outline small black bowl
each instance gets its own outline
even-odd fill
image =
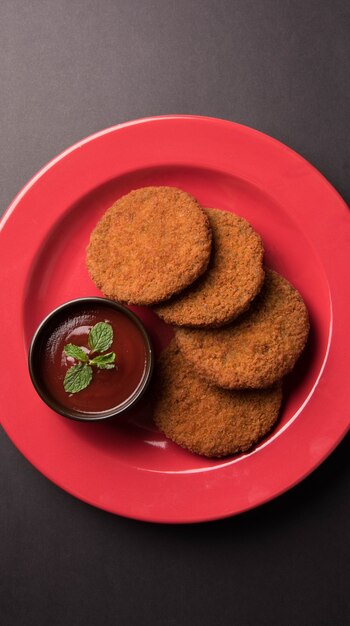
[[[87,297],[71,300],[54,309],[39,325],[33,336],[30,346],[28,357],[28,364],[31,380],[38,394],[49,407],[58,413],[68,418],[80,421],[95,421],[107,419],[120,414],[135,405],[145,392],[150,382],[154,364],[154,352],[149,336],[142,322],[134,313],[124,306],[118,303],[102,297]],[[85,310],[91,306],[109,308],[122,313],[129,318],[138,329],[143,337],[146,353],[146,365],[142,379],[132,395],[120,404],[110,409],[97,412],[85,413],[62,405],[55,400],[43,383],[40,373],[39,363],[42,355],[41,351],[45,340],[55,327],[55,321],[60,319],[63,313],[75,313],[83,308]]]

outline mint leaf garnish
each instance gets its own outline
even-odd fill
[[[115,368],[115,364],[116,356],[114,352],[103,354],[90,358],[94,352],[104,352],[112,345],[113,339],[113,329],[110,323],[104,322],[98,322],[91,330],[88,337],[88,342],[90,350],[89,355],[85,353],[82,347],[69,343],[64,346],[64,352],[68,357],[72,357],[80,363],[74,365],[67,370],[64,380],[64,388],[67,393],[76,393],[87,387],[92,381],[93,370],[92,366],[102,369],[111,369]]]
[[[72,357],[78,361],[87,362],[88,358],[87,354],[83,351],[81,347],[75,345],[70,343],[64,346],[64,351],[67,356]]]
[[[103,352],[107,350],[112,344],[113,340],[113,330],[112,326],[108,323],[104,322],[98,322],[91,330],[89,334],[88,341],[89,346],[92,352]]]
[[[82,390],[87,387],[90,383],[92,379],[92,368],[88,364],[84,364],[80,363],[69,368],[66,373],[64,380],[64,388],[66,392],[71,393],[76,393]]]
[[[111,369],[115,367],[115,362],[116,356],[114,352],[111,352],[106,354],[97,356],[93,358],[93,359],[89,361],[90,365],[96,365],[98,368],[103,369]]]

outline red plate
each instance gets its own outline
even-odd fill
[[[0,329],[1,345],[6,347],[6,366],[1,369],[1,422],[12,441],[36,468],[69,493],[104,510],[139,519],[160,522],[191,522],[209,520],[232,515],[264,503],[299,482],[326,458],[346,433],[349,426],[349,405],[350,293],[347,287],[350,243],[350,220],[345,203],[317,170],[286,146],[252,129],[225,121],[201,117],[173,116],[138,120],[107,129],[73,146],[44,167],[17,196],[2,221],[0,240],[0,289],[4,299]],[[232,210],[248,219],[264,238],[267,263],[288,278],[301,291],[311,314],[312,330],[308,348],[285,387],[285,398],[280,422],[274,432],[250,453],[214,462],[189,453],[166,440],[153,426],[146,402],[126,420],[89,424],[72,422],[55,414],[39,399],[31,384],[27,369],[27,353],[31,336],[40,320],[56,306],[72,298],[98,294],[85,269],[85,250],[90,233],[100,215],[120,196],[134,188],[149,185],[175,185],[195,195],[203,206]],[[169,339],[169,331],[148,310],[138,310],[159,349]]]

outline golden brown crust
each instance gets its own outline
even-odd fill
[[[155,380],[156,400],[154,415],[155,422],[168,438],[192,452],[210,457],[222,457],[249,449],[270,430],[277,420],[282,398],[281,383],[277,384],[270,389],[258,390],[230,391],[211,386],[193,372],[193,368],[182,356],[174,341],[163,353],[158,363]]]
[[[290,372],[305,346],[309,330],[309,320],[306,307],[299,293],[290,283],[274,271],[266,270],[265,282],[261,292],[248,311],[229,326],[214,330],[184,329],[180,328],[176,329],[176,340],[185,357],[191,362],[196,371],[210,382],[229,389],[248,388],[266,388]]]
[[[92,233],[87,250],[87,268],[92,279],[105,295],[113,299],[131,304],[150,305],[166,299],[188,286],[206,270],[209,261],[211,249],[211,232],[208,219],[197,201],[187,193],[174,187],[147,187],[133,191],[118,200],[103,216]]]
[[[212,253],[208,269],[194,284],[170,300],[154,307],[155,312],[167,323],[192,327],[215,327],[229,323],[245,310],[260,290],[264,279],[263,260],[263,245],[260,237],[252,228],[246,220],[232,213],[215,209],[205,209],[213,234]]]

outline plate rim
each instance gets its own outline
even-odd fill
[[[158,120],[201,120],[213,123],[221,123],[235,126],[240,128],[255,135],[259,135],[265,140],[275,143],[284,150],[291,153],[295,157],[299,159],[316,173],[328,187],[346,211],[349,212],[349,207],[340,193],[328,180],[317,167],[295,150],[278,139],[259,130],[241,123],[217,117],[186,114],[165,114],[167,115],[148,116],[135,119],[109,126],[99,131],[94,132],[83,138],[77,141],[54,156],[35,173],[29,179],[16,194],[13,199],[3,213],[0,219],[0,233],[9,216],[25,193],[32,187],[34,183],[57,163],[74,151],[88,143],[118,130],[132,126],[145,123],[151,123]]]

